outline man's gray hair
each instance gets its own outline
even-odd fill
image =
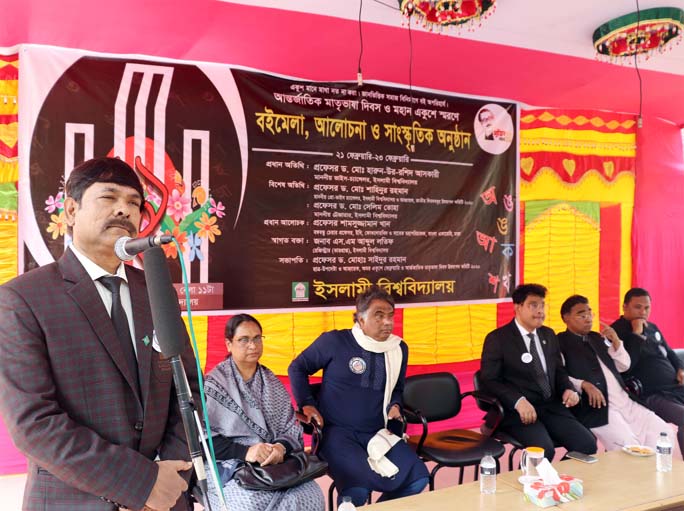
[[[375,300],[381,300],[387,302],[392,308],[394,311],[395,305],[394,300],[390,294],[382,288],[376,285],[373,285],[361,294],[357,296],[356,303],[356,310],[354,314],[354,321],[357,322],[359,317],[366,319],[365,318],[371,303]]]

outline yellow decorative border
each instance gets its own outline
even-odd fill
[[[610,133],[605,133],[592,130],[569,130],[549,128],[537,128],[533,129],[520,130],[520,153],[539,152],[565,152],[580,155],[634,157],[636,153],[636,134]]]
[[[577,201],[616,202],[633,204],[634,200],[635,178],[634,174],[630,172],[619,172],[613,181],[609,181],[600,173],[594,170],[587,172],[575,183],[564,182],[551,167],[544,167],[535,174],[534,179],[530,182],[521,179],[520,190],[521,201],[536,200],[560,200]],[[610,201],[605,200],[609,197]]]
[[[521,118],[521,123],[529,124],[538,120],[545,122],[549,122],[554,120],[561,125],[566,126],[573,123],[579,126],[583,126],[589,124],[598,128],[605,127],[612,130],[619,128],[626,129],[631,129],[636,125],[636,120],[626,120],[621,122],[616,120],[605,121],[604,119],[596,116],[588,118],[582,114],[572,118],[564,114],[556,116],[547,111],[538,116],[529,113]]]

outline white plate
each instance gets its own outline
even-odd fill
[[[541,481],[541,478],[537,476],[525,476],[523,475],[518,478],[519,483],[523,485],[528,484],[530,484],[536,481]]]
[[[635,445],[626,445],[622,447],[623,451],[631,455],[641,457],[646,457],[654,455],[655,451],[651,448],[647,446],[638,445],[634,444]]]

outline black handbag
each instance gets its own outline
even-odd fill
[[[324,475],[327,470],[327,463],[315,455],[300,451],[289,454],[282,463],[272,465],[262,466],[256,463],[245,462],[239,466],[234,474],[234,478],[241,487],[251,490],[258,490],[275,491],[289,488]]]

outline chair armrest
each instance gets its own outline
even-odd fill
[[[311,435],[311,454],[317,454],[323,435],[322,427],[314,420],[307,422],[306,416],[300,411],[295,411],[295,417],[302,427],[305,434]]]
[[[632,376],[630,377],[625,377],[623,378],[625,385],[625,390],[630,394],[638,398],[642,395],[643,391],[643,386],[641,382],[638,378]]]
[[[491,436],[496,430],[503,418],[505,412],[503,407],[499,400],[492,396],[481,391],[470,391],[461,394],[461,400],[466,397],[469,396],[473,397],[476,401],[479,408],[487,413],[485,422],[481,427],[481,432],[487,436]]]
[[[416,450],[417,454],[420,454],[423,445],[427,436],[428,432],[428,426],[426,418],[421,414],[420,410],[413,410],[405,406],[404,409],[404,417],[406,418],[405,422],[418,423],[422,423],[422,433],[418,444]]]

